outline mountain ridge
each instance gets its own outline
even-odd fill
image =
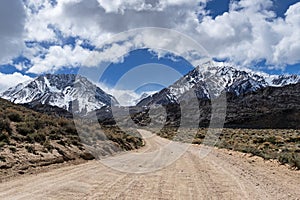
[[[155,93],[149,95],[145,93],[139,100],[135,102],[135,106],[149,106],[157,104],[167,105],[168,104],[178,104],[181,102],[188,102],[191,98],[204,99],[212,99],[217,97],[223,92],[233,93],[238,96],[256,91],[268,87],[282,87],[286,85],[300,83],[300,77],[297,75],[271,75],[261,72],[256,72],[249,69],[244,69],[233,66],[227,63],[213,61],[198,66],[173,84]],[[63,113],[58,109],[54,107],[62,108],[70,113],[84,115],[93,111],[112,106],[119,106],[117,100],[111,95],[106,93],[102,89],[91,82],[87,78],[74,74],[48,74],[37,77],[32,81],[27,81],[9,89],[2,94],[2,98],[16,103],[23,104],[30,108],[39,107],[35,110],[46,110],[45,112],[53,113],[57,111]],[[45,105],[53,106],[46,108]]]
[[[164,104],[171,103],[178,103],[184,99],[184,94],[192,90],[195,92],[198,99],[211,99],[217,97],[223,92],[227,92],[234,93],[238,96],[242,94],[252,92],[269,86],[274,87],[280,87],[291,84],[300,83],[300,76],[296,75],[270,75],[265,73],[253,71],[249,69],[239,69],[222,62],[208,62],[195,68],[173,84],[162,90],[154,94],[149,96],[137,103],[138,106],[145,106],[155,103],[153,104],[164,102]]]
[[[6,99],[12,102],[19,104],[47,104],[52,106],[56,106],[64,109],[70,112],[84,114],[91,111],[95,110],[108,105],[117,105],[118,103],[116,99],[113,96],[106,93],[101,89],[91,82],[86,78],[79,75],[73,74],[47,74],[36,77],[34,80],[19,84],[17,86],[10,88],[6,91],[1,94],[2,98]]]

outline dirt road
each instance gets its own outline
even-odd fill
[[[83,164],[55,169],[48,172],[32,175],[24,175],[0,184],[0,199],[300,199],[300,172],[291,170],[284,166],[280,166],[275,162],[266,162],[259,158],[250,156],[240,153],[223,150],[206,148],[210,153],[202,159],[199,155],[199,150],[204,148],[200,146],[189,146],[174,143],[171,148],[164,148],[169,141],[152,135],[148,132],[142,131],[143,136],[147,137],[145,147],[139,150],[99,161],[91,161]],[[179,156],[183,151],[183,155]]]

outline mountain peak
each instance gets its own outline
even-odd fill
[[[73,74],[46,74],[37,77],[32,81],[20,84],[15,87],[10,88],[2,94],[2,97],[15,103],[35,103],[48,104],[52,106],[56,106],[62,108],[71,112],[82,113],[89,112],[93,110],[100,109],[101,107],[113,105],[117,104],[117,100],[113,97],[105,92],[101,89],[95,85],[86,78],[79,75]]]
[[[255,91],[270,86],[279,87],[300,82],[300,77],[296,75],[270,75],[263,72],[258,72],[248,69],[235,66],[224,62],[209,61],[198,66],[166,89],[159,92],[141,101],[138,105],[146,105],[160,102],[164,102],[164,104],[177,102],[189,97],[191,95],[187,95],[190,91],[194,91],[198,99],[211,99],[219,96],[223,91],[232,93],[238,96],[244,94]]]

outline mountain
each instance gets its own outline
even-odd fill
[[[165,128],[171,127],[188,126],[193,127],[198,119],[200,127],[206,127],[211,124],[212,110],[212,102],[214,102],[214,117],[226,115],[225,120],[225,127],[238,128],[299,128],[300,120],[300,107],[298,102],[300,97],[300,77],[296,75],[270,75],[245,69],[236,68],[224,63],[210,62],[196,68],[168,87],[140,101],[137,105],[145,110],[150,109],[152,112],[151,121],[147,112],[136,112],[133,119],[140,124],[149,124],[161,123],[162,115],[166,114],[167,118],[163,123]],[[227,108],[224,111],[224,100]],[[220,94],[226,94],[226,99]],[[198,115],[195,109],[199,110]],[[163,105],[164,110],[160,109]]]
[[[148,92],[143,92],[138,99],[133,100],[133,102],[132,106],[134,106],[144,99],[156,93],[158,91],[146,91]]]
[[[257,91],[238,96],[227,94],[227,111],[225,127],[238,128],[283,128],[300,129],[300,83],[296,84],[290,84],[285,86],[279,87],[268,87],[261,89]]]
[[[296,75],[269,75],[264,73],[252,71],[248,69],[241,69],[234,67],[222,62],[209,62],[197,67],[170,86],[140,101],[137,105],[140,106],[149,106],[155,104],[162,104],[164,105],[178,103],[184,101],[188,101],[195,92],[197,99],[213,99],[219,96],[223,92],[233,93],[237,96],[258,90],[270,86],[275,87],[279,87],[300,82],[300,77]]]
[[[79,75],[71,74],[48,74],[37,77],[32,81],[19,84],[15,87],[10,88],[1,95],[1,97],[17,104],[22,104],[39,105],[39,104],[59,107],[71,112],[84,114],[91,111],[104,107],[118,104],[117,100],[112,96],[106,93],[98,87],[92,83],[86,78]]]

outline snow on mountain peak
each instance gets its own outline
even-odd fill
[[[246,93],[255,91],[270,86],[279,87],[300,82],[300,77],[296,75],[270,75],[263,72],[257,72],[250,69],[239,67],[223,62],[210,61],[198,66],[172,85],[156,94],[141,101],[138,105],[146,105],[155,102],[171,103],[180,101],[190,97],[189,92],[194,91],[197,97],[201,99],[205,98],[208,99],[214,98],[220,95],[223,91],[230,92],[238,96]]]
[[[2,94],[2,98],[9,100],[15,103],[35,103],[48,104],[52,106],[56,106],[67,110],[76,112],[81,113],[85,113],[94,110],[99,109],[104,106],[113,105],[118,104],[114,97],[106,93],[98,87],[90,82],[84,77],[78,75],[72,74],[47,74],[38,77],[31,81],[24,83],[19,84],[15,87],[10,88]]]

